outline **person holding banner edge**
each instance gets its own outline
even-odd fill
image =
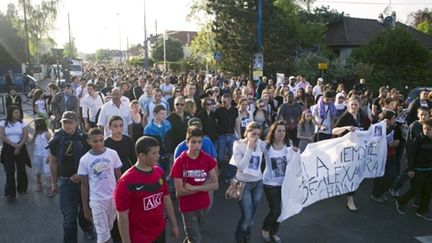
[[[277,221],[281,213],[282,202],[281,193],[282,183],[284,179],[288,159],[293,152],[297,152],[299,150],[289,145],[292,143],[286,135],[286,129],[284,121],[275,121],[270,127],[265,141],[266,143],[266,150],[264,151],[265,161],[265,168],[263,174],[263,188],[270,210],[263,221],[262,228],[262,237],[265,242],[282,242],[281,238],[277,235],[279,224]]]
[[[263,177],[261,169],[261,165],[263,157],[263,152],[265,151],[266,147],[265,143],[259,139],[261,132],[261,125],[255,122],[252,122],[247,125],[245,133],[245,138],[234,142],[233,150],[233,154],[230,161],[230,164],[237,167],[235,178],[240,181],[246,182],[243,191],[242,198],[239,202],[241,213],[241,217],[238,223],[235,234],[236,242],[247,242],[250,240],[251,230],[255,220],[258,206],[263,193]]]
[[[384,194],[390,189],[392,184],[396,180],[397,176],[396,150],[400,143],[402,135],[397,131],[394,127],[396,120],[396,112],[389,110],[383,110],[379,117],[379,121],[386,121],[387,125],[386,138],[387,136],[387,157],[385,167],[385,172],[383,176],[374,179],[373,185],[373,189],[371,199],[378,203],[384,203],[388,200]]]
[[[332,134],[336,136],[343,136],[349,132],[353,132],[358,129],[363,130],[368,130],[370,122],[366,122],[368,118],[360,111],[360,97],[356,96],[349,97],[347,110],[340,116],[336,122],[332,131]],[[347,207],[351,212],[356,213],[359,211],[355,204],[354,199],[355,191],[347,193]]]

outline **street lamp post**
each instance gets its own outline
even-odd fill
[[[29,68],[30,69],[25,71],[28,73],[31,68],[30,54],[29,41],[29,37],[27,21],[26,8],[26,2],[25,0],[21,1],[23,2],[24,22],[25,33],[26,41],[26,52],[27,64]]]
[[[258,52],[261,52],[262,50],[262,16],[262,0],[258,0],[258,21],[257,32],[257,36]]]
[[[147,70],[149,66],[149,62],[148,57],[149,59],[148,52],[148,41],[147,36],[146,19],[146,0],[144,0],[144,69]]]
[[[115,14],[117,15],[118,19],[118,27],[119,43],[120,59],[120,63],[124,62],[123,61],[122,45],[121,40],[121,28],[120,17],[120,13]]]

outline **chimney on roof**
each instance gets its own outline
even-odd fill
[[[378,20],[377,21],[381,24],[385,23],[384,22],[384,20],[383,13],[380,13],[378,17]]]
[[[391,15],[392,19],[392,28],[395,28],[396,26],[396,13],[394,10]]]

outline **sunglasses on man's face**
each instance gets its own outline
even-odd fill
[[[185,106],[185,104],[183,103],[177,103],[174,105],[179,106]]]

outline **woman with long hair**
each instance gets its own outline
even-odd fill
[[[258,99],[255,104],[255,108],[256,107],[253,113],[253,120],[261,125],[263,131],[265,132],[271,124],[271,116],[267,110],[265,110],[265,101],[264,103],[263,99]],[[261,138],[264,139],[264,137]]]
[[[281,238],[277,235],[279,224],[277,220],[281,213],[281,189],[288,160],[293,153],[298,151],[298,150],[290,146],[290,141],[286,134],[286,129],[284,121],[275,121],[270,127],[266,137],[266,148],[264,153],[265,157],[265,168],[263,174],[263,188],[269,207],[269,211],[264,220],[262,226],[262,237],[265,242],[281,242]]]
[[[237,242],[247,242],[250,238],[252,227],[256,217],[257,209],[263,193],[261,165],[265,148],[265,143],[259,139],[261,132],[261,126],[255,122],[250,122],[246,128],[244,139],[240,139],[234,142],[233,153],[230,164],[237,167],[237,172],[235,176],[236,180],[245,182],[242,198],[239,202],[241,213],[241,217],[236,228],[235,237]]]
[[[315,132],[315,124],[313,116],[311,111],[307,109],[303,111],[298,125],[297,133],[297,137],[299,140],[299,144],[298,148],[299,148],[301,152],[303,152],[308,144],[312,142],[314,142]]]
[[[41,89],[36,89],[33,95],[33,108],[36,118],[42,118],[46,120],[48,118],[48,114],[47,105],[44,99],[43,94],[43,90]]]
[[[172,91],[171,97],[167,100],[168,103],[170,107],[170,112],[173,112],[175,107],[174,106],[174,101],[176,97],[184,95],[182,93],[182,89],[177,84],[177,87],[176,85]]]
[[[338,119],[332,131],[333,135],[342,136],[349,132],[355,131],[356,129],[365,130],[369,128],[370,123],[367,123],[365,117],[360,110],[360,98],[357,96],[353,96],[349,98],[348,103],[347,109]],[[358,210],[355,204],[354,199],[355,191],[347,194],[347,208],[352,212],[357,212]]]
[[[44,174],[46,185],[47,196],[51,197],[55,196],[51,190],[51,172],[48,160],[49,150],[45,148],[48,144],[48,142],[51,138],[51,133],[49,132],[47,124],[43,118],[37,118],[34,120],[35,130],[31,142],[33,145],[33,152],[32,161],[33,167],[36,173],[36,191],[42,191],[43,182],[42,178],[42,174]]]
[[[305,95],[305,90],[302,88],[300,88],[296,90],[295,101],[300,104],[302,105],[303,109],[306,109],[307,107],[307,103]]]
[[[239,100],[238,107],[240,123],[240,130],[241,134],[239,134],[241,139],[245,138],[244,136],[246,129],[247,125],[253,121],[254,121],[253,115],[252,114],[248,109],[248,99],[246,98],[242,98]]]
[[[1,155],[0,160],[4,167],[6,176],[5,195],[8,199],[14,199],[16,196],[16,191],[21,194],[27,193],[28,181],[25,165],[27,164],[30,168],[30,161],[25,144],[27,140],[27,132],[25,128],[25,124],[20,119],[20,111],[18,106],[10,106],[7,110],[7,116],[5,120],[0,122],[0,138],[3,142],[3,146],[1,150]],[[17,181],[15,181],[15,171],[17,175]]]
[[[217,124],[215,116],[215,109],[216,103],[213,99],[209,97],[205,97],[202,101],[202,105],[203,109],[202,109],[197,113],[196,117],[197,117],[201,120],[203,133],[209,137],[213,143],[216,149],[217,147],[217,139],[218,135],[217,128]]]
[[[143,115],[141,111],[139,103],[137,100],[133,100],[130,104],[132,121],[132,138],[135,145],[135,143],[142,135],[144,130],[143,121],[144,123]]]
[[[195,117],[195,115],[197,111],[197,106],[194,100],[192,99],[185,99],[185,107],[184,111],[188,113],[193,117]]]

